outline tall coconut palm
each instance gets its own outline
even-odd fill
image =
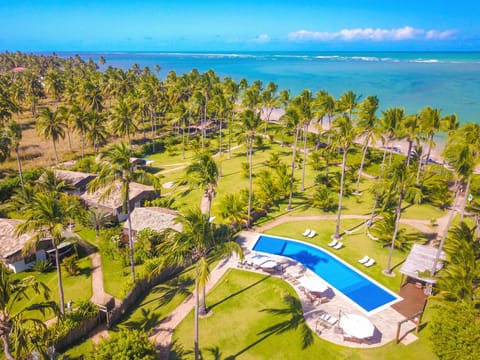
[[[332,146],[341,148],[343,155],[341,173],[341,180],[339,194],[339,200],[337,214],[336,229],[333,238],[336,239],[340,239],[340,226],[341,212],[343,197],[345,177],[347,162],[347,154],[352,145],[356,135],[355,129],[349,117],[345,116],[342,116],[335,119],[332,125]]]
[[[20,124],[15,121],[10,121],[6,127],[6,135],[9,140],[11,147],[15,153],[18,169],[20,182],[23,189],[24,185],[22,166],[20,158],[19,151],[20,142],[22,138],[22,128]]]
[[[294,175],[298,138],[300,130],[300,118],[298,113],[295,108],[288,108],[286,112],[282,117],[282,121],[286,122],[286,126],[292,129],[294,133],[294,142],[292,150],[292,160],[290,181],[289,192],[289,199],[288,203],[287,210],[292,210],[293,187],[294,179]]]
[[[92,111],[90,111],[85,114],[85,138],[86,142],[92,146],[94,152],[98,153],[100,147],[106,144],[108,136],[108,133],[106,125],[106,117],[104,113],[100,113]]]
[[[187,167],[186,172],[188,181],[193,185],[198,186],[204,191],[204,196],[207,200],[207,209],[206,213],[210,218],[212,200],[215,195],[218,176],[218,167],[211,154],[205,152],[196,157],[194,162]]]
[[[48,310],[58,314],[58,308],[55,302],[49,300],[49,288],[44,284],[36,280],[34,276],[29,276],[19,281],[14,281],[3,263],[0,263],[0,338],[2,341],[5,358],[9,360],[19,359],[35,350],[43,355],[46,351],[38,341],[33,340],[48,329],[45,324],[35,313],[45,314]],[[22,300],[29,299],[33,294],[37,297],[36,301],[31,305],[20,307],[18,305]],[[11,344],[15,345],[13,351]]]
[[[292,102],[297,110],[302,125],[303,137],[303,159],[302,174],[301,191],[305,191],[305,186],[304,182],[305,178],[306,160],[307,150],[307,143],[308,131],[310,123],[313,117],[312,103],[313,101],[311,92],[308,90],[303,90],[300,95],[294,98]]]
[[[137,126],[135,120],[135,105],[132,101],[128,100],[123,97],[120,97],[117,103],[113,107],[111,115],[111,126],[114,133],[127,138],[129,146],[131,146],[131,135],[137,130]]]
[[[359,190],[360,180],[363,169],[364,164],[367,151],[370,142],[374,137],[378,131],[378,119],[376,115],[376,111],[378,110],[379,99],[375,96],[369,96],[359,105],[360,111],[358,117],[358,130],[359,136],[363,136],[364,140],[362,148],[362,156],[357,178],[355,193],[359,195]]]
[[[170,229],[165,232],[166,239],[160,246],[160,252],[165,254],[165,260],[167,264],[176,265],[187,265],[195,262],[195,287],[194,292],[195,300],[194,323],[194,337],[195,359],[200,359],[199,346],[199,313],[208,311],[205,304],[205,288],[210,272],[209,258],[213,256],[225,256],[235,253],[243,258],[242,248],[233,239],[233,234],[232,229],[225,225],[221,225],[217,226],[209,221],[208,216],[203,214],[199,208],[193,208],[178,216],[176,222],[182,225],[182,231],[178,232]],[[203,291],[202,302],[200,306],[200,292]]]
[[[336,102],[334,97],[324,90],[321,90],[316,93],[316,96],[314,102],[314,113],[320,120],[323,127],[323,120],[326,116],[329,122],[329,125],[331,125],[334,115],[336,111]]]
[[[135,170],[133,163],[131,162],[132,152],[129,146],[125,142],[108,147],[98,158],[101,168],[98,175],[89,185],[89,191],[95,191],[103,188],[103,193],[102,198],[106,198],[120,185],[121,197],[124,211],[126,212],[129,238],[129,253],[132,281],[136,282],[134,257],[133,236],[131,226],[131,216],[130,185],[135,179],[152,182],[158,187],[157,177],[143,171]]]
[[[431,270],[432,276],[437,270],[437,265],[452,222],[455,215],[457,206],[461,191],[462,183],[468,182],[475,166],[475,160],[468,143],[461,141],[457,141],[457,137],[455,136],[448,139],[444,152],[444,157],[454,169],[456,177],[454,193],[454,198],[449,217],[440,241],[436,256]]]
[[[53,144],[55,155],[56,162],[58,166],[59,160],[56,145],[59,139],[63,139],[65,136],[65,125],[61,116],[60,112],[56,111],[52,111],[49,107],[45,107],[41,112],[37,121],[37,129],[38,133],[46,139],[51,139]]]
[[[451,301],[460,301],[477,303],[480,302],[480,266],[479,262],[480,258],[480,244],[476,235],[475,227],[470,228],[466,223],[460,221],[460,224],[454,227],[450,233],[445,248],[447,255],[446,266],[439,272],[438,284],[440,296],[444,299]]]
[[[22,209],[25,217],[26,221],[18,225],[15,230],[16,235],[34,232],[35,234],[25,247],[24,251],[30,251],[35,248],[40,240],[45,239],[50,239],[52,247],[55,251],[55,259],[60,305],[60,311],[64,314],[64,298],[63,285],[58,246],[63,240],[63,234],[67,226],[75,215],[80,205],[74,198],[60,192],[54,191],[44,191],[35,193],[30,203],[26,204],[26,208]]]
[[[253,191],[253,145],[255,137],[261,125],[261,120],[259,115],[252,110],[248,109],[239,114],[241,122],[241,125],[246,135],[247,141],[248,154],[249,162],[249,185],[248,208],[248,214],[247,227],[250,228],[251,224],[252,197]]]
[[[290,101],[290,91],[285,89],[280,91],[278,98],[279,105],[286,111],[289,105]],[[281,133],[281,145],[283,148],[284,144],[284,136],[285,132],[286,122],[282,121],[282,118],[280,118],[279,121],[282,126]]]
[[[399,228],[403,198],[405,193],[405,187],[410,175],[407,170],[406,164],[402,161],[400,162],[395,162],[388,170],[390,186],[389,192],[391,193],[398,194],[398,199],[396,208],[395,213],[395,225],[392,237],[390,248],[389,255],[386,267],[384,271],[387,275],[392,273],[391,266],[391,261]]]

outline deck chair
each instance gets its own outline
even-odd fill
[[[306,236],[309,238],[313,238],[316,234],[315,230],[311,230],[311,232]]]
[[[361,259],[357,261],[361,264],[364,264],[370,260],[371,259],[367,256],[365,256]]]
[[[332,248],[337,250],[342,248],[343,246],[343,242],[339,241],[336,245],[332,247]]]
[[[310,229],[306,229],[304,233],[301,234],[304,236],[308,236],[310,234],[311,230]]]
[[[364,266],[369,267],[375,264],[375,260],[371,258],[366,262],[365,261]]]
[[[336,246],[335,245],[339,242],[335,239],[333,239],[330,243],[326,244],[330,247]]]

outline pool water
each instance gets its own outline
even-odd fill
[[[400,298],[390,291],[377,284],[355,269],[320,248],[304,243],[297,241],[265,235],[261,235],[252,249],[261,252],[284,256],[295,260],[311,270],[327,282],[334,288],[341,292],[367,312],[371,312],[398,300]]]

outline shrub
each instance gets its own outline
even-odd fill
[[[76,254],[70,256],[63,259],[62,264],[62,265],[67,273],[71,276],[75,276],[80,274],[80,268],[78,262],[78,258]]]
[[[123,360],[148,360],[152,360],[156,358],[157,352],[154,345],[150,342],[146,333],[136,330],[128,330],[121,330],[117,333],[113,333],[110,337],[99,343],[93,355],[93,359],[98,360],[108,360],[112,359]]]
[[[45,273],[50,272],[53,268],[53,266],[51,262],[47,260],[40,260],[36,261],[32,268],[32,270],[33,270],[40,273]]]

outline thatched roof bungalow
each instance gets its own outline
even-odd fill
[[[178,231],[182,231],[182,225],[175,222],[178,212],[170,209],[159,207],[140,207],[134,209],[131,214],[131,224],[134,241],[138,232],[146,228],[149,228],[155,231],[160,232],[168,228],[170,228]],[[124,235],[128,240],[128,225],[126,221],[124,225],[123,230]]]

